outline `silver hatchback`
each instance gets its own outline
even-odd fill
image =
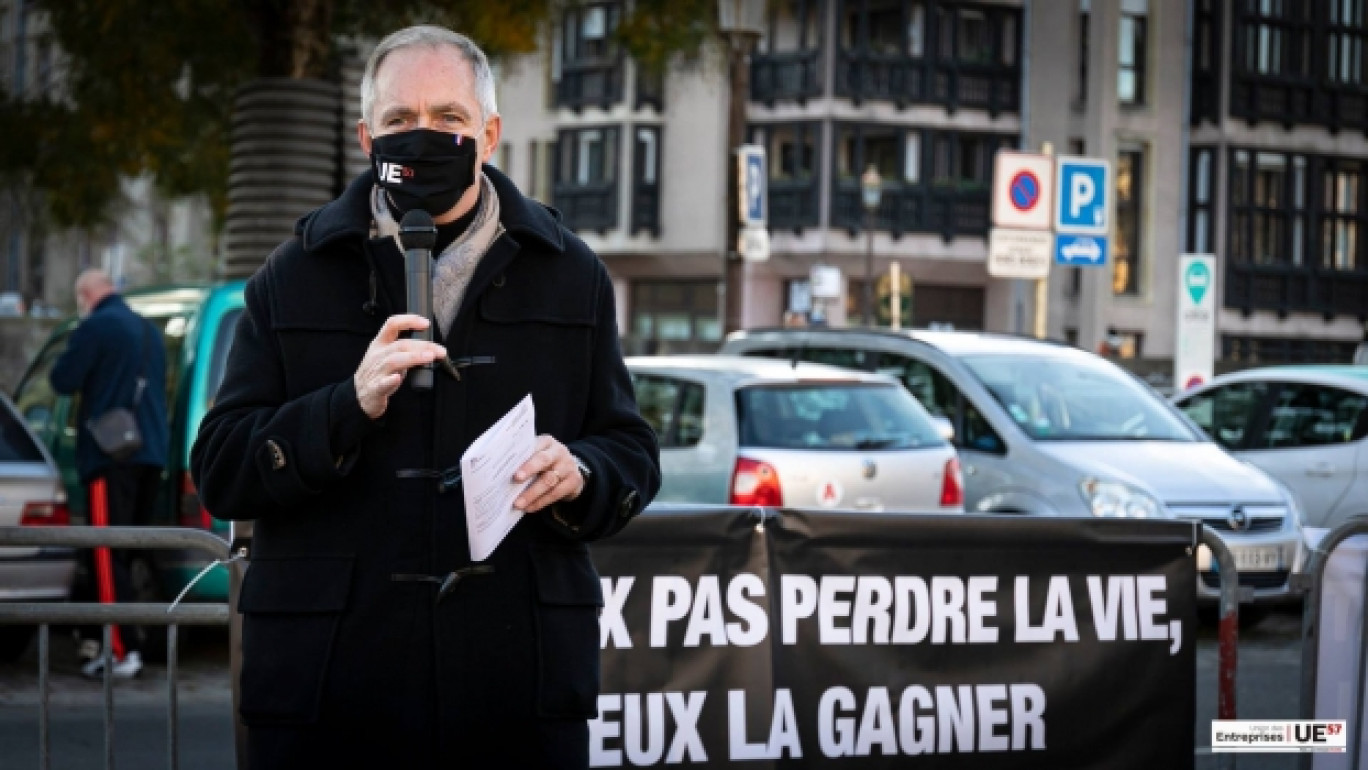
[[[963,487],[956,453],[936,423],[892,378],[819,365],[727,356],[632,357],[626,361],[634,382],[639,408],[660,438],[663,481],[657,502],[779,506],[893,512],[963,512]]]
[[[1255,601],[1271,603],[1297,599],[1288,577],[1300,569],[1304,556],[1300,512],[1291,493],[1269,475],[1225,452],[1143,382],[1096,355],[1064,345],[996,334],[822,329],[736,332],[723,345],[723,353],[817,361],[896,375],[930,412],[953,419],[966,477],[966,507],[973,512],[1136,518],[1177,518],[1201,521],[1219,534],[1235,555],[1242,585],[1252,589]],[[1199,598],[1216,599],[1220,582],[1205,546],[1198,551]]]

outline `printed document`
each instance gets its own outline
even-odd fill
[[[535,453],[535,413],[530,394],[471,444],[461,459],[461,466],[470,552],[473,561],[485,561],[522,517],[524,512],[513,507],[514,499],[535,480],[535,476],[520,483],[513,480],[516,470]]]

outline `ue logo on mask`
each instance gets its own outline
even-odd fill
[[[400,164],[387,162],[381,164],[381,181],[389,183],[400,183],[405,179],[411,178],[415,175],[412,169]]]

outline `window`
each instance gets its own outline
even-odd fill
[[[44,463],[43,455],[20,420],[4,406],[0,406],[0,462],[11,463]]]
[[[205,410],[212,407],[225,373],[228,358],[235,335],[238,323],[243,313],[243,309],[237,308],[225,312],[221,318],[214,339],[214,347],[205,379]]]
[[[557,105],[577,108],[592,104],[603,106],[620,101],[622,96],[622,69],[620,52],[615,37],[620,19],[621,5],[615,2],[605,3],[601,2],[568,8],[552,50],[552,79],[556,84]]]
[[[772,229],[790,229],[797,230],[818,225],[819,190],[818,186],[819,170],[817,149],[820,145],[820,132],[822,128],[818,122],[756,126],[751,127],[751,141],[766,147],[769,173],[769,223]]]
[[[704,388],[700,384],[662,376],[633,373],[632,378],[639,410],[642,416],[656,433],[661,450],[696,446],[702,440],[704,425]]]
[[[1007,447],[982,415],[940,371],[917,359],[890,353],[880,353],[876,360],[876,371],[897,377],[931,415],[948,418],[955,427],[955,443],[959,448],[994,453],[1004,453]]]
[[[1347,363],[1353,358],[1356,342],[1318,339],[1222,335],[1222,358],[1244,365],[1341,363]]]
[[[1190,199],[1192,212],[1188,242],[1189,251],[1200,254],[1211,253],[1213,246],[1211,235],[1212,205],[1212,183],[1214,150],[1207,148],[1194,148],[1191,155],[1190,171],[1191,185]]]
[[[1262,383],[1235,383],[1200,394],[1180,403],[1180,409],[1202,429],[1213,440],[1228,450],[1242,449],[1252,423],[1267,393],[1267,386]]]
[[[739,441],[742,446],[808,450],[833,450],[892,451],[945,444],[933,425],[903,389],[891,384],[802,383],[791,386],[756,386],[739,389],[736,394],[736,404]]]
[[[943,133],[936,136],[934,142],[932,180],[934,184],[971,188],[983,187],[990,184],[992,157],[998,147],[1003,146],[996,138],[979,135]]]
[[[1344,85],[1360,85],[1364,83],[1364,70],[1363,51],[1365,27],[1364,22],[1364,0],[1329,0],[1329,7],[1326,54],[1329,79],[1333,82]]]
[[[1328,445],[1346,443],[1362,437],[1364,429],[1364,415],[1368,408],[1368,396],[1338,389],[1310,384],[1288,384],[1282,385],[1275,398],[1264,432],[1256,448],[1270,449]]]
[[[14,400],[21,417],[45,446],[54,447],[61,436],[62,426],[57,424],[59,395],[52,388],[49,378],[53,367],[68,345],[69,333],[56,338],[45,348],[15,392]],[[75,409],[71,408],[71,418],[74,436]]]
[[[1289,175],[1289,156],[1275,153],[1236,150],[1232,156],[1233,166],[1231,180],[1232,227],[1229,248],[1232,260],[1260,265],[1288,263],[1299,264],[1302,257],[1299,239],[1298,248],[1288,250],[1288,220],[1294,209],[1289,202],[1289,187],[1297,210],[1303,209],[1305,202],[1305,162],[1293,163],[1293,173]],[[1304,227],[1302,215],[1298,214],[1294,223],[1298,232]]]
[[[1311,8],[1317,4],[1301,0],[1242,0],[1242,16],[1238,23],[1239,32],[1243,37],[1241,64],[1246,73],[1268,76],[1306,77],[1310,72],[1310,32],[1306,23]]]
[[[715,342],[722,338],[718,304],[718,284],[714,281],[642,281],[634,283],[632,290],[632,334],[639,340],[669,344],[665,347],[688,348],[672,343]]]
[[[757,52],[761,54],[794,53],[817,48],[820,40],[820,14],[821,0],[776,0],[769,4],[769,16],[766,26],[757,44]]]
[[[563,214],[567,225],[570,229],[606,231],[617,225],[617,191],[618,127],[599,127],[560,131],[556,149],[556,179],[553,196],[554,204]]]
[[[1360,211],[1360,183],[1361,175],[1359,163],[1351,161],[1340,161],[1325,171],[1324,177],[1321,262],[1323,269],[1349,271],[1356,269],[1358,262],[1357,224]]]
[[[984,10],[959,9],[957,58],[961,62],[975,64],[990,64],[993,60],[993,31]]]
[[[660,230],[659,206],[660,202],[659,168],[660,158],[660,128],[655,126],[638,126],[634,130],[632,212],[632,234],[645,230],[658,237]]]
[[[1116,170],[1116,237],[1113,279],[1113,293],[1119,295],[1137,295],[1140,290],[1142,243],[1145,153],[1143,148],[1123,149],[1119,152]]]
[[[1145,102],[1147,26],[1148,0],[1123,0],[1121,9],[1117,92],[1120,103],[1124,105],[1139,105]]]

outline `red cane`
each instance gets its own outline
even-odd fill
[[[97,547],[95,551],[96,573],[99,601],[103,604],[114,604],[116,600],[113,579],[111,554],[108,547]],[[107,486],[105,478],[98,478],[90,484],[91,524],[98,527],[108,527],[108,511]],[[112,624],[111,635],[113,650],[117,660],[123,660],[125,652],[118,626]]]

